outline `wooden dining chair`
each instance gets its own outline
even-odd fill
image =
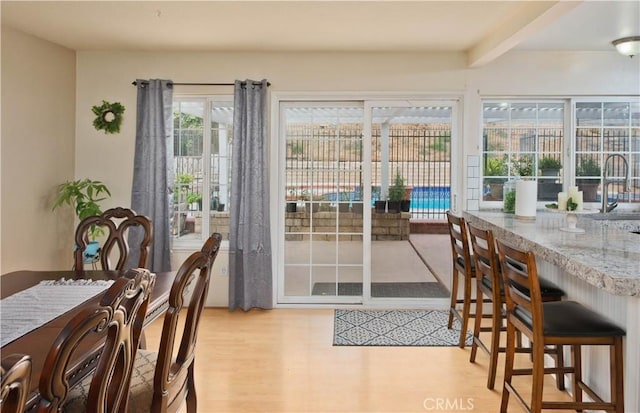
[[[91,303],[70,320],[55,340],[45,360],[39,383],[40,401],[35,409],[39,413],[63,411],[73,413],[80,412],[119,413],[126,412],[129,383],[150,294],[155,281],[155,275],[144,269],[132,269],[127,272],[126,276],[116,279],[100,300]],[[78,383],[73,370],[77,363],[74,357],[76,348],[97,345],[103,339],[104,344],[96,355],[97,360],[95,371]]]
[[[505,288],[507,331],[505,370],[500,412],[507,413],[511,393],[532,413],[540,413],[542,409],[591,410],[602,410],[619,413],[624,412],[623,352],[623,338],[626,332],[599,314],[574,301],[563,301],[543,302],[534,252],[517,249],[498,239],[497,244]],[[582,346],[605,346],[609,347],[610,389],[610,402],[606,401],[582,380]],[[573,400],[569,402],[546,400],[543,396],[544,374],[560,374],[571,373]],[[514,368],[515,356],[515,336],[517,330],[532,342],[532,368]],[[568,345],[571,350],[571,365],[567,366],[545,367],[545,346],[559,346]],[[521,393],[512,382],[513,375],[531,375],[530,402],[528,406]],[[583,402],[583,393],[587,394],[592,401]],[[530,294],[522,294],[524,289]]]
[[[505,301],[505,293],[494,235],[491,230],[483,229],[473,224],[468,223],[469,237],[472,248],[476,271],[477,311],[476,310],[472,345],[470,355],[470,362],[475,362],[478,347],[489,355],[489,369],[487,383],[487,388],[494,389],[499,353],[505,353],[505,347],[500,346],[501,331],[506,330],[504,309]],[[565,294],[563,290],[543,279],[539,278],[542,301],[560,301]],[[491,303],[491,326],[481,326],[484,309],[485,295]],[[560,366],[564,365],[562,345],[547,350],[555,359],[556,365]],[[564,391],[564,376],[560,374],[557,378],[557,388]],[[482,332],[490,332],[490,339],[488,347],[484,342],[480,334]],[[530,353],[532,349],[522,347],[519,339],[516,351]],[[525,290],[521,290],[525,294],[529,293]]]
[[[207,240],[201,250],[190,255],[183,263],[178,271],[170,293],[168,310],[165,314],[159,350],[157,353],[139,349],[131,382],[129,412],[177,412],[186,401],[187,413],[197,413],[197,402],[194,375],[195,350],[200,319],[207,295],[212,267],[218,253],[222,239],[220,233],[214,233]],[[189,299],[185,300],[187,285],[191,291]],[[179,319],[184,315],[184,325],[179,329]],[[177,345],[178,350],[174,358],[174,349]],[[181,329],[182,335],[177,334]],[[182,310],[186,304],[186,310]]]
[[[21,354],[12,354],[2,358],[0,370],[1,383],[0,390],[0,413],[20,413],[24,410],[30,387],[32,368],[32,362],[30,356]]]
[[[84,272],[85,263],[99,263],[102,270],[126,270],[127,261],[130,255],[129,232],[133,230],[139,243],[134,247],[139,255],[137,263],[130,264],[130,268],[147,268],[147,260],[151,243],[153,239],[152,223],[148,217],[136,214],[133,210],[120,207],[105,210],[101,215],[88,217],[81,221],[76,229],[75,238],[74,267],[77,272]],[[99,249],[98,253],[89,255],[90,243],[89,235],[95,227],[101,228],[105,238],[100,237]],[[114,266],[111,261],[114,257],[118,257]]]

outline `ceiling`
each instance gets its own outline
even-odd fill
[[[212,51],[317,52],[466,52],[471,66],[483,65],[509,50],[551,50],[614,51],[611,41],[617,38],[640,34],[640,1],[481,1],[410,1],[388,0],[366,1],[321,1],[315,0],[259,1],[1,1],[2,24],[78,51]]]

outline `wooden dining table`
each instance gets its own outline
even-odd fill
[[[0,348],[1,357],[16,353],[31,355],[32,363],[32,372],[30,384],[30,391],[25,412],[36,406],[39,398],[38,385],[45,359],[55,339],[72,317],[92,302],[99,301],[104,292],[87,298],[85,302],[71,309],[47,323],[29,332]],[[82,275],[72,271],[25,271],[7,273],[0,276],[0,300],[34,286],[45,280],[59,280],[63,278],[69,280],[89,279],[94,280],[113,280],[124,275],[126,271],[85,271]],[[151,294],[144,325],[148,325],[164,313],[168,305],[169,293],[175,277],[175,272],[156,273],[155,283]],[[95,366],[101,346],[100,342],[88,343],[77,351],[77,358],[72,369],[73,383],[77,382],[91,372]]]

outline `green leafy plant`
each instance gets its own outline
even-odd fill
[[[493,157],[495,158],[487,158],[484,165],[483,174],[487,183],[502,183],[503,180],[500,178],[487,178],[485,177],[498,176],[506,176],[507,172],[506,164],[504,158]]]
[[[601,173],[601,169],[596,159],[592,157],[583,157],[580,161],[577,166],[576,173],[577,176],[590,176],[599,177]]]
[[[199,193],[195,193],[191,192],[187,194],[186,199],[187,204],[196,203],[202,200],[202,195]]]
[[[573,201],[573,198],[569,197],[567,201],[567,205],[566,207],[567,211],[574,211],[577,209],[578,205],[577,203]]]
[[[397,171],[396,174],[393,185],[389,187],[389,201],[395,202],[403,200],[405,195],[405,189],[404,178]]]
[[[111,193],[105,184],[100,181],[95,181],[87,178],[81,180],[67,181],[57,186],[57,195],[52,205],[52,211],[64,205],[71,206],[80,221],[88,217],[102,214],[102,210],[100,206],[100,202],[110,197]],[[104,233],[103,229],[93,225],[89,231],[89,237],[93,240]]]
[[[553,169],[558,170],[562,168],[562,164],[559,159],[549,156],[545,156],[539,160],[539,169],[543,170],[548,169]]]
[[[515,212],[516,195],[516,191],[510,191],[505,193],[504,198],[503,211],[508,213],[512,213]]]

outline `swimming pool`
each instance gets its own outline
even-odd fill
[[[450,187],[414,187],[411,196],[410,210],[419,209],[433,209],[446,210],[450,209]]]

